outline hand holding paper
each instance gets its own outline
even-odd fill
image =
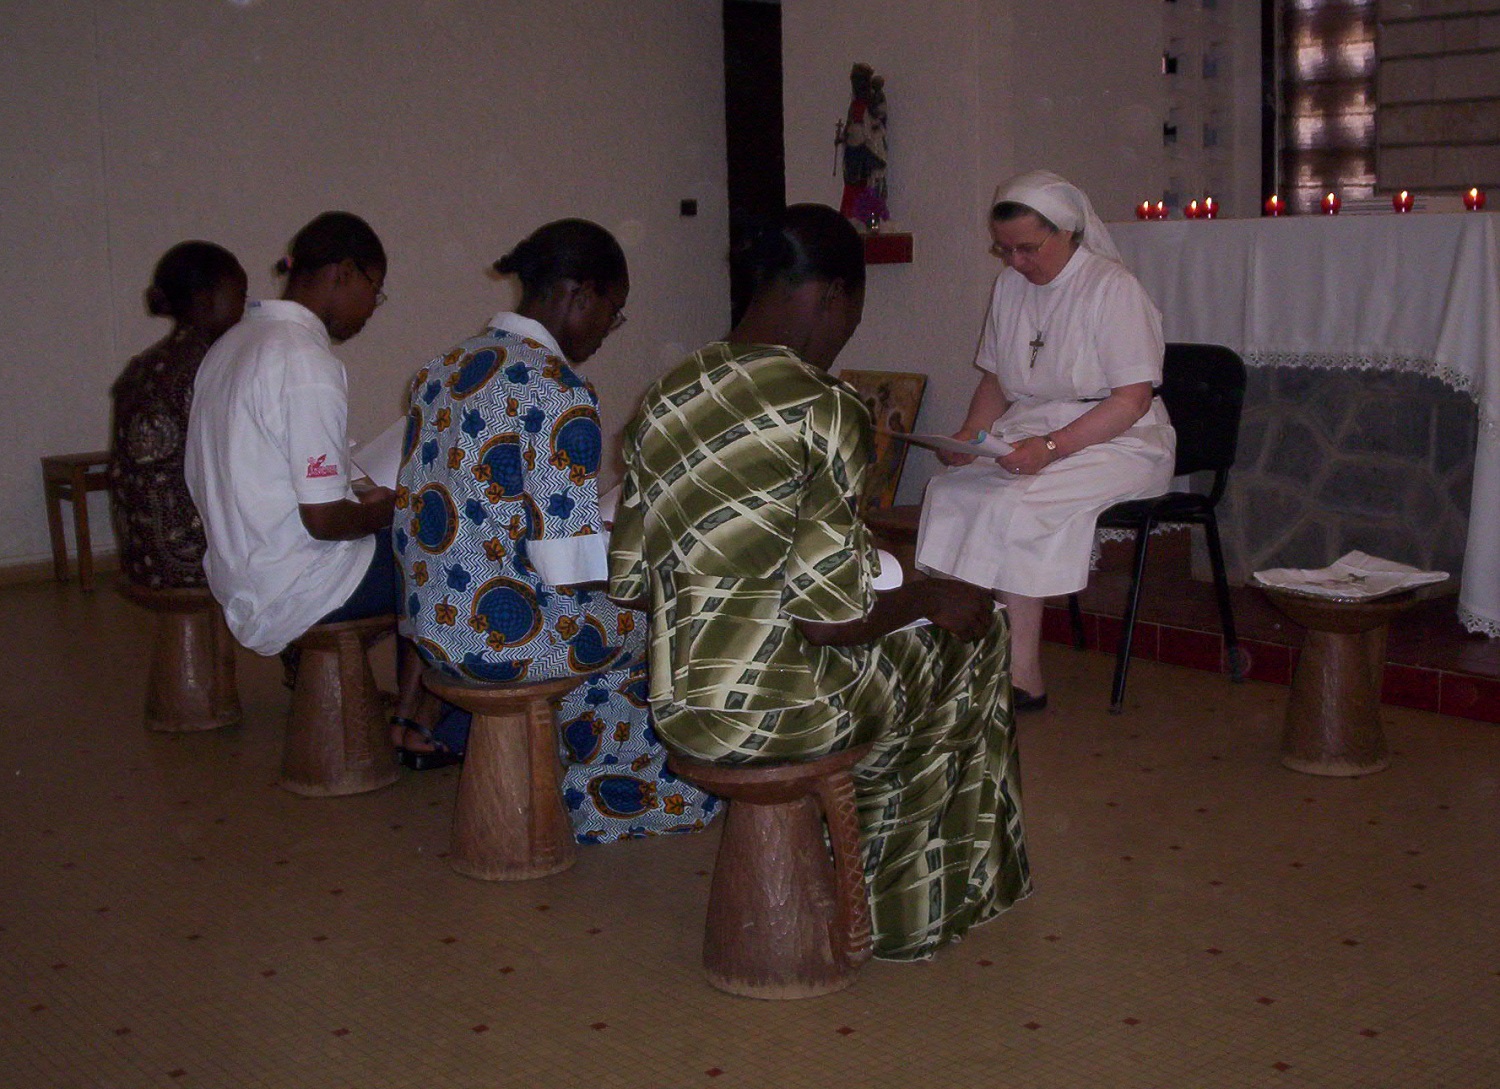
[[[360,470],[379,486],[391,489],[396,487],[407,421],[403,416],[374,438],[363,444],[356,444],[351,452],[351,458],[356,468]]]

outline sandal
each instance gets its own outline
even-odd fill
[[[405,731],[413,731],[420,735],[424,741],[433,746],[431,750],[413,750],[400,745],[395,746],[395,759],[400,765],[415,771],[433,770],[454,765],[462,762],[464,755],[450,751],[436,738],[431,729],[409,718],[393,715],[390,720],[391,724],[400,727]]]

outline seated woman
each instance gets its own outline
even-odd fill
[[[924,958],[1029,892],[1013,719],[1009,707],[1006,623],[989,593],[953,580],[926,580],[878,594],[872,587],[878,556],[856,511],[870,446],[870,419],[856,392],[825,373],[862,318],[865,272],[861,238],[836,210],[798,204],[739,255],[756,290],[743,318],[725,341],[704,346],[649,389],[627,443],[627,472],[611,549],[611,590],[618,599],[649,599],[651,615],[651,701],[660,735],[673,749],[701,760],[736,763],[806,759],[873,742],[855,777],[877,956],[899,960]]]
[[[133,584],[151,589],[206,587],[203,557],[206,545],[203,526],[184,479],[184,452],[195,377],[209,347],[244,315],[247,293],[247,275],[232,253],[208,241],[187,241],[170,248],[158,262],[144,301],[151,316],[172,318],[173,329],[161,340],[131,360],[111,389],[113,408],[109,470],[111,514],[122,574]]]
[[[494,265],[498,272],[518,277],[523,291],[517,313],[498,313],[487,330],[421,368],[411,383],[407,439],[398,489],[395,544],[406,589],[401,627],[431,664],[459,678],[487,681],[538,680],[576,675],[580,683],[561,703],[565,798],[579,841],[591,842],[702,829],[718,807],[717,799],[672,776],[652,729],[646,693],[645,618],[605,596],[606,550],[597,483],[602,443],[595,391],[573,368],[591,358],[609,333],[623,324],[629,285],[625,257],[613,235],[595,224],[575,219],[546,224]]]
[[[1164,347],[1160,314],[1134,276],[1120,264],[1118,253],[1085,194],[1053,173],[1037,171],[1019,175],[998,188],[990,224],[994,253],[1007,265],[997,279],[975,365],[981,372],[964,423],[953,437],[970,440],[983,430],[1013,443],[1014,451],[1000,459],[941,454],[952,469],[928,482],[915,560],[921,569],[994,589],[1009,611],[1017,711],[1041,709],[1047,702],[1039,655],[1043,598],[1080,591],[1087,585],[1097,515],[1116,501],[1160,495],[1168,489],[1175,458],[1175,433],[1154,388],[1161,380]]]

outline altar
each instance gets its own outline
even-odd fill
[[[1478,409],[1458,612],[1467,629],[1500,637],[1500,261],[1495,214],[1470,213],[1273,217],[1251,220],[1152,221],[1109,225],[1123,258],[1162,310],[1166,340],[1220,343],[1235,349],[1252,368],[1285,367],[1397,372],[1429,377],[1467,396]]]

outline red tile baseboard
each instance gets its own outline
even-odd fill
[[[1500,679],[1443,669],[1387,662],[1382,677],[1382,703],[1500,724]],[[1221,633],[1138,621],[1131,656],[1213,672],[1227,672]],[[1247,678],[1289,686],[1299,650],[1286,644],[1253,639],[1240,639]],[[1083,618],[1087,647],[1114,655],[1122,630],[1121,618],[1084,611]],[[1043,639],[1070,646],[1074,640],[1067,609],[1048,605],[1043,614]]]

